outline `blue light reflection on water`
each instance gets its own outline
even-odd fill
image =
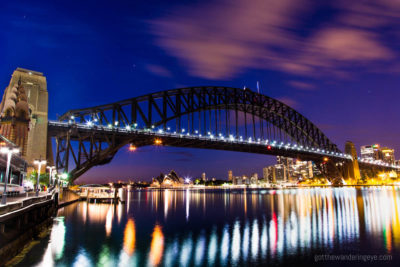
[[[314,254],[359,252],[378,254],[388,253],[400,256],[400,190],[395,187],[378,187],[374,188],[325,188],[274,190],[170,190],[162,192],[146,190],[130,192],[129,203],[116,205],[79,203],[61,209],[54,223],[48,243],[44,245],[42,250],[36,249],[35,256],[28,257],[19,265],[28,264],[47,266],[178,266],[215,266],[275,263],[290,261],[312,261]]]

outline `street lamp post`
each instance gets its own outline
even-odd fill
[[[7,191],[7,186],[8,178],[10,171],[10,166],[11,162],[12,154],[17,153],[19,153],[19,149],[17,148],[9,149],[11,148],[6,147],[2,147],[0,150],[1,153],[3,154],[7,154],[7,162],[6,173],[4,181],[4,190],[2,198],[1,204],[5,205],[7,201],[6,197]]]
[[[55,166],[47,166],[47,169],[49,169],[49,185],[52,185],[52,177],[53,171],[55,168]]]
[[[66,182],[68,181],[66,181],[68,178],[68,174],[67,173],[63,173],[61,176],[61,177],[63,180],[63,185],[65,181]]]
[[[39,194],[39,182],[41,167],[44,164],[46,164],[46,160],[44,160],[38,159],[40,160],[35,160],[34,163],[38,165],[38,174],[37,179],[36,192],[36,196],[40,195]]]
[[[56,187],[57,185],[57,180],[56,182],[57,177],[56,179],[57,175],[57,170],[54,170],[53,172],[52,183],[53,181],[53,186]]]

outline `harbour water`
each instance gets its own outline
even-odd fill
[[[60,209],[48,237],[44,238],[28,252],[18,266],[258,266],[274,265],[307,266],[312,264],[364,266],[366,264],[400,266],[400,187],[345,187],[341,188],[321,188],[268,190],[264,189],[240,190],[135,190],[127,194],[126,204],[99,204],[79,202]]]

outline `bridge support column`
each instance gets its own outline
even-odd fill
[[[351,141],[347,141],[345,145],[345,153],[351,155],[353,161],[349,161],[345,163],[344,174],[344,178],[348,184],[356,184],[359,179],[361,178],[359,166],[358,161],[357,152],[354,145]]]

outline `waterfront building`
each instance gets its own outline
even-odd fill
[[[289,180],[288,179],[287,173],[288,173],[286,165],[282,164],[276,164],[274,165],[275,179],[277,183],[285,183]]]
[[[258,183],[258,175],[259,174],[255,173],[250,177],[249,181],[250,179],[249,183],[252,185],[257,185]]]
[[[379,144],[375,144],[371,145],[367,145],[361,146],[360,150],[361,154],[361,159],[366,160],[372,161],[375,160],[382,160],[382,152]]]
[[[232,181],[233,185],[241,185],[243,184],[242,177],[238,176],[234,176]]]
[[[232,170],[229,170],[228,173],[228,181],[232,181],[233,175],[233,174]]]
[[[268,181],[270,183],[276,183],[276,176],[275,167],[273,166],[269,166],[264,168],[263,169],[263,179]]]
[[[301,179],[308,179],[313,178],[313,165],[311,161],[304,161],[296,160],[295,164],[292,165],[293,172],[292,170],[293,175],[294,176],[289,178],[295,178],[292,180],[297,181]]]
[[[373,145],[369,145],[361,146],[360,150],[361,152],[361,159],[365,160],[374,161],[381,161],[386,163],[393,164],[395,163],[394,149],[393,149],[386,147],[382,147],[381,148],[379,144],[375,144]]]
[[[310,161],[303,161],[296,159],[281,156],[277,156],[277,163],[278,167],[277,167],[280,179],[284,180],[285,183],[289,180],[296,182],[300,179],[308,179],[313,177],[313,163]],[[264,176],[264,180],[268,170],[265,170],[266,172]],[[281,172],[285,172],[282,175]]]
[[[364,145],[366,146],[361,146],[360,150],[361,154],[361,159],[366,160],[373,160],[375,159],[375,155],[373,146],[371,145]]]
[[[257,185],[258,183],[258,175],[254,175],[253,173],[253,175],[249,177],[246,175],[238,176],[234,176],[232,180],[232,184],[235,185]]]
[[[292,158],[285,157],[281,156],[277,156],[277,163],[278,165],[282,165],[285,167],[284,170],[286,172],[285,175],[288,179],[295,176],[294,169],[294,164],[295,160]]]
[[[263,178],[264,180],[268,180],[268,175],[269,171],[268,167],[264,167],[263,170]]]
[[[202,181],[206,181],[206,174],[207,173],[203,172],[201,177]]]
[[[184,180],[178,176],[176,172],[173,170],[171,170],[169,174],[165,175],[161,173],[158,177],[154,178],[153,179],[151,186],[181,186],[184,184]]]
[[[280,183],[287,182],[287,173],[286,166],[283,164],[274,164],[276,165],[265,167],[263,170],[264,180],[268,181],[270,183]]]
[[[383,162],[391,164],[394,164],[395,162],[394,149],[392,149],[387,147],[383,147],[381,148],[382,158]]]

